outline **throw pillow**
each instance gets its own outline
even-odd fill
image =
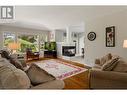
[[[120,59],[117,64],[113,70],[113,71],[120,72],[124,72],[125,73],[126,72],[127,74],[127,62],[122,59]]]
[[[16,59],[11,58],[10,61],[10,63],[14,65],[15,67],[19,69],[24,70],[22,65],[21,62]]]
[[[104,71],[110,71],[117,65],[119,58],[117,57],[115,58],[114,58],[108,61],[103,65],[101,69]]]
[[[100,64],[101,66],[105,64],[105,63],[111,59],[112,59],[112,57],[111,53],[106,54],[108,55],[103,56],[100,60]]]
[[[39,67],[35,64],[32,64],[28,70],[26,72],[31,81],[32,84],[35,85],[46,82],[51,81],[57,79],[55,77],[48,73],[44,70]]]

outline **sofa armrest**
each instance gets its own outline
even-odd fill
[[[90,80],[96,78],[104,79],[105,80],[112,80],[116,81],[127,82],[127,73],[117,72],[112,71],[108,71],[94,70],[90,70]]]
[[[90,70],[89,79],[90,77],[89,83],[89,87],[92,89],[127,89],[127,73],[117,72],[112,71],[108,71],[94,70]]]

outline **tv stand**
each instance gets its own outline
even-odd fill
[[[44,58],[57,58],[57,54],[56,50],[44,50]]]

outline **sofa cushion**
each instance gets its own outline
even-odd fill
[[[119,58],[117,57],[115,58],[114,58],[106,62],[101,68],[103,71],[110,71],[117,65]]]
[[[100,64],[101,66],[105,64],[105,63],[111,59],[112,59],[112,57],[111,53],[108,53],[108,54],[104,56],[101,58],[100,59]]]
[[[8,59],[10,59],[10,55],[9,51],[5,50],[1,50],[1,57]]]
[[[8,89],[23,89],[30,88],[30,81],[28,77],[25,72],[19,69],[18,69],[12,65],[11,64],[9,65],[4,65],[0,67],[0,78],[1,88]]]
[[[52,80],[54,81],[45,82],[47,83],[40,84],[36,86],[31,87],[31,89],[60,89],[64,88],[65,84],[64,85],[64,81],[60,80]]]
[[[9,62],[5,60],[8,60],[4,58],[0,58],[0,68],[3,66],[10,64],[6,62]],[[0,90],[2,88],[2,84],[0,80]],[[12,64],[11,63],[11,65],[12,65]],[[14,67],[14,66],[13,65],[13,67]]]
[[[14,65],[15,67],[19,69],[24,70],[22,65],[20,61],[17,60],[19,59],[15,59],[11,58],[10,61],[10,63]]]
[[[26,72],[31,81],[33,85],[35,85],[46,82],[51,81],[57,79],[55,77],[48,73],[44,70],[39,67],[35,64],[32,64],[28,70]]]
[[[122,72],[126,72],[127,74],[127,62],[122,59],[120,59],[117,64],[113,70],[113,71]]]
[[[0,62],[3,62],[5,59],[4,58],[0,58]]]
[[[7,59],[3,58],[1,58],[0,61],[0,67],[5,66],[10,66],[14,67],[14,65],[10,64],[10,63]]]

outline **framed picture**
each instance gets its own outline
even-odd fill
[[[115,26],[110,26],[112,27],[107,27],[106,30],[106,47],[115,47]]]

